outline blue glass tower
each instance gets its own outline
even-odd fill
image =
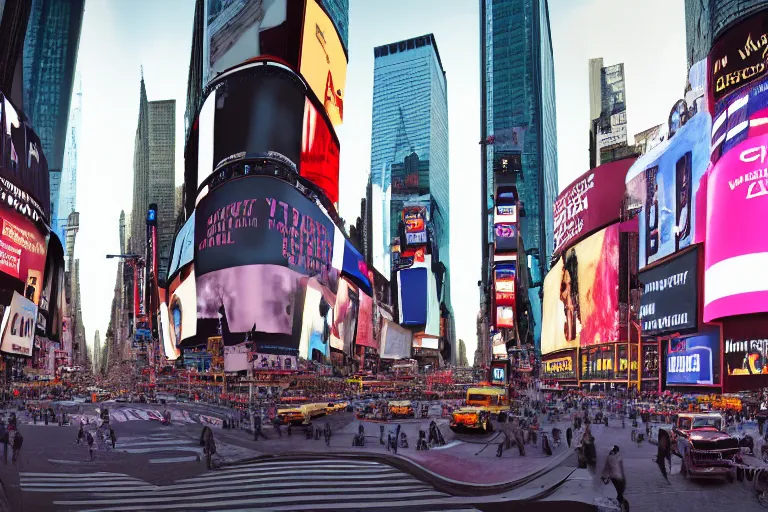
[[[506,175],[516,186],[525,214],[520,220],[520,230],[527,257],[519,256],[519,260],[528,262],[530,312],[535,320],[535,340],[537,344],[540,338],[541,311],[539,293],[553,247],[553,205],[558,192],[557,148],[554,67],[547,0],[480,0],[481,14],[481,81],[482,101],[481,140],[507,132],[522,134],[519,170]],[[492,214],[494,185],[499,178],[506,157],[495,143],[484,145],[482,160],[484,175],[482,186],[484,210],[482,214],[483,254],[483,284],[489,283],[489,265],[494,239]]]
[[[445,74],[433,34],[429,34],[375,48],[370,188],[371,226],[371,258],[375,268],[385,276],[389,276],[392,269],[391,247],[393,239],[397,237],[401,211],[404,205],[418,203],[427,207],[434,241],[433,264],[443,263],[445,270],[440,300],[449,316],[451,310],[449,249],[450,231],[447,86]],[[453,347],[453,327],[446,337]]]
[[[349,21],[349,0],[321,0],[320,2],[327,12],[337,29],[340,35],[342,43],[345,49],[348,49]]]

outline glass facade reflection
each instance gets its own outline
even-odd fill
[[[385,276],[390,276],[392,266],[391,243],[398,235],[398,226],[403,205],[416,203],[428,205],[430,224],[439,260],[447,270],[440,299],[450,311],[450,279],[449,248],[450,236],[447,83],[434,36],[430,34],[375,48],[370,190],[372,217],[371,254],[374,267]]]
[[[529,295],[532,299],[540,293],[541,277],[546,274],[554,240],[554,231],[552,210],[558,191],[557,148],[554,67],[547,0],[484,0],[482,35],[484,47],[484,90],[483,104],[485,124],[483,131],[484,138],[497,134],[514,131],[523,135],[520,154],[522,170],[516,174],[515,182],[525,214],[520,220],[520,230],[528,255],[530,281]],[[504,168],[503,161],[510,156],[489,142],[486,146],[486,166],[485,170],[487,211],[492,211],[495,175]],[[532,307],[540,301],[531,300],[532,312],[536,325],[536,344],[540,337],[540,308]],[[485,222],[487,228],[485,252],[494,242],[493,224],[491,220]]]
[[[320,2],[329,15],[337,29],[341,38],[342,43],[345,49],[348,49],[349,19],[349,0],[321,0]]]

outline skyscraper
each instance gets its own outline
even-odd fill
[[[64,234],[66,230],[66,222],[70,213],[76,211],[77,165],[78,143],[82,112],[82,90],[81,81],[78,80],[77,87],[70,111],[63,164],[59,178],[58,193],[54,195],[54,186],[51,187],[51,221],[52,229],[64,243]],[[51,171],[51,179],[55,172]],[[67,254],[65,246],[65,259]]]
[[[39,137],[51,171],[62,171],[71,98],[75,75],[75,69],[84,9],[84,0],[32,0],[23,51],[23,108]],[[58,198],[51,199],[58,204]],[[66,218],[67,212],[61,218]]]
[[[149,101],[149,167],[150,171],[149,180],[149,203],[156,203],[158,207],[158,250],[159,266],[158,279],[164,281],[170,255],[176,223],[175,192],[175,100]]]
[[[429,34],[375,48],[371,164],[369,202],[372,218],[372,261],[375,268],[385,276],[391,275],[393,268],[391,252],[393,240],[401,235],[401,217],[404,207],[416,205],[427,210],[429,219],[433,266],[443,264],[445,269],[438,279],[438,295],[443,308],[443,315],[451,318],[449,245],[450,229],[447,88],[446,77],[433,34]],[[455,341],[450,321],[444,337],[452,348]],[[401,240],[403,248],[407,241]]]
[[[685,0],[686,48],[687,68],[707,57],[712,45],[713,40],[728,26],[742,17],[758,11],[766,7],[765,0]]]
[[[146,236],[145,213],[150,203],[149,196],[149,178],[150,168],[149,159],[150,155],[149,146],[149,103],[147,99],[146,88],[142,73],[140,88],[139,115],[134,145],[133,182],[133,193],[129,247],[131,253],[143,255],[146,249]]]
[[[634,148],[628,147],[627,141],[625,76],[623,63],[604,67],[602,58],[589,59],[590,141],[590,168],[627,157],[634,153]]]
[[[527,293],[536,326],[535,340],[540,338],[540,288],[553,249],[554,233],[552,210],[558,189],[556,118],[553,56],[547,0],[480,0],[481,16],[481,141],[506,140],[506,144],[488,142],[483,147],[481,162],[484,178],[481,182],[482,195],[483,284],[490,282],[489,257],[494,240],[493,222],[494,186],[498,180],[506,180],[517,189],[521,207],[520,232],[526,252],[518,261],[526,261],[532,285]]]
[[[336,28],[339,33],[342,43],[345,49],[348,49],[349,7],[349,0],[320,0],[320,2],[328,13]]]

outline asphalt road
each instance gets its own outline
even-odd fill
[[[741,512],[766,511],[757,501],[752,482],[739,482],[729,483],[723,480],[686,480],[680,473],[681,461],[677,456],[672,456],[672,471],[669,477],[671,484],[665,481],[655,461],[657,447],[647,442],[638,445],[631,441],[631,428],[627,421],[627,427],[622,429],[620,425],[605,427],[601,425],[591,427],[596,440],[596,446],[598,457],[597,470],[592,476],[591,488],[595,496],[605,496],[616,498],[612,484],[604,485],[599,478],[608,453],[614,444],[618,445],[623,458],[627,482],[625,498],[630,502],[632,512],[676,512],[714,510],[737,510]],[[562,464],[566,466],[577,467],[575,455]]]

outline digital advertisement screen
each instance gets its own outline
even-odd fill
[[[330,329],[333,323],[333,306],[336,302],[336,296],[328,288],[320,286],[317,281],[310,281],[307,286],[302,319],[302,328],[299,346],[299,355],[307,360],[324,361],[329,355]]]
[[[736,146],[750,138],[768,134],[768,125],[766,121],[768,117],[768,77],[753,82],[750,86],[748,86],[716,103],[711,138],[711,161],[714,165],[721,157]]]
[[[552,359],[542,361],[543,371],[545,378],[576,378],[576,375],[574,361],[574,356],[559,357]]]
[[[346,279],[342,278],[339,282],[335,305],[333,312],[333,320],[330,326],[331,333],[330,338],[330,344],[332,348],[343,352],[348,355],[352,355],[357,329],[357,320],[359,308],[359,293],[356,287]]]
[[[516,251],[518,246],[517,241],[517,225],[512,223],[500,223],[495,225],[495,252]]]
[[[514,328],[514,307],[510,306],[497,306],[496,321],[496,328]]]
[[[729,388],[740,389],[752,389],[765,386],[768,379],[768,315],[751,315],[733,319],[724,319],[723,324],[723,342],[725,358],[725,375],[730,381]]]
[[[312,0],[306,0],[306,11],[302,39],[300,72],[324,107],[332,124],[336,126],[342,123],[344,111],[343,99],[346,85],[347,59],[340,37],[332,21],[316,1]]]
[[[46,240],[34,223],[3,204],[0,208],[0,271],[20,280],[25,284],[24,296],[38,305],[43,285],[43,276],[46,260]]]
[[[496,264],[494,269],[495,283],[495,302],[497,306],[514,306],[516,293],[516,263],[514,262]]]
[[[639,279],[643,286],[643,291],[639,316],[643,335],[658,335],[697,328],[698,282],[698,250],[692,250],[661,265],[639,273]]]
[[[627,203],[639,212],[639,269],[683,249],[693,243],[696,229],[696,199],[702,178],[709,164],[709,136],[712,124],[710,114],[702,112],[693,117],[670,138],[666,140],[638,159],[626,175]]]
[[[402,327],[393,321],[384,318],[382,322],[381,339],[381,351],[380,355],[381,359],[392,359],[396,360],[410,357],[412,345],[412,332]]]
[[[357,327],[356,344],[360,346],[366,346],[374,348],[378,350],[379,346],[378,340],[375,340],[373,334],[373,298],[364,293],[360,293],[359,298],[360,302]]]
[[[195,210],[176,235],[173,248],[173,251],[169,260],[169,268],[167,273],[168,279],[172,278],[179,269],[192,261],[194,256],[194,236],[195,220],[196,211]]]
[[[170,340],[172,345],[176,347],[181,346],[184,340],[194,340],[197,333],[197,312],[196,281],[193,267],[191,265],[182,269],[169,285],[168,294],[168,309],[170,328]]]
[[[720,352],[720,328],[709,329],[706,333],[689,336],[672,338],[666,343],[666,382],[667,386],[682,385],[720,385],[720,367],[721,361]]]
[[[240,343],[240,344],[229,346],[225,346],[223,349],[224,365],[224,372],[233,372],[246,371],[253,365],[249,363],[250,352],[246,343]]]
[[[497,366],[492,367],[491,384],[496,385],[507,385],[506,374],[506,367]]]
[[[709,322],[718,318],[764,312],[768,312],[768,237],[759,235],[765,232],[765,221],[768,217],[768,178],[765,173],[768,142],[768,134],[749,139],[737,145],[722,157],[710,171],[707,186],[707,217],[705,253],[704,321]]]
[[[162,302],[159,309],[160,319],[160,326],[159,333],[161,337],[160,343],[163,350],[163,355],[170,360],[175,360],[180,356],[180,352],[176,346],[174,332],[176,325],[171,324],[168,304]]]
[[[410,246],[415,245],[427,244],[427,211],[425,207],[417,206],[410,206],[402,209],[402,219],[405,226],[406,244]]]
[[[0,166],[0,177],[6,179],[23,190],[23,195],[32,195],[32,202],[39,208],[47,220],[50,216],[50,180],[47,161],[39,138],[33,129],[24,121],[8,99],[0,94],[0,100],[4,113],[2,166]]]
[[[765,76],[766,70],[764,48],[766,44],[766,35],[768,31],[768,10],[764,10],[747,17],[742,21],[730,28],[716,39],[709,54],[709,78],[711,94],[715,102],[730,94],[743,88],[752,82]]]
[[[37,306],[31,301],[14,291],[11,303],[6,312],[7,318],[2,335],[2,343],[0,346],[0,350],[8,354],[14,354],[31,357],[33,344],[35,333],[35,326],[37,315]]]
[[[541,347],[542,355],[564,349],[616,341],[620,341],[618,291],[619,240],[619,225],[614,224],[581,241],[566,251],[545,277]]]
[[[412,268],[403,270],[398,273],[401,324],[415,326],[427,324],[427,275],[429,270],[425,268]]]
[[[614,222],[620,220],[622,204],[625,188],[625,175],[635,161],[634,157],[601,165],[587,172],[562,191],[553,206],[554,226],[554,255],[558,255],[563,249],[572,245],[589,234]]]
[[[319,114],[313,103],[307,97],[305,105],[300,162],[300,175],[310,181],[322,191],[331,203],[337,204],[339,199],[339,179],[340,151],[339,142],[333,130],[323,115]]]

